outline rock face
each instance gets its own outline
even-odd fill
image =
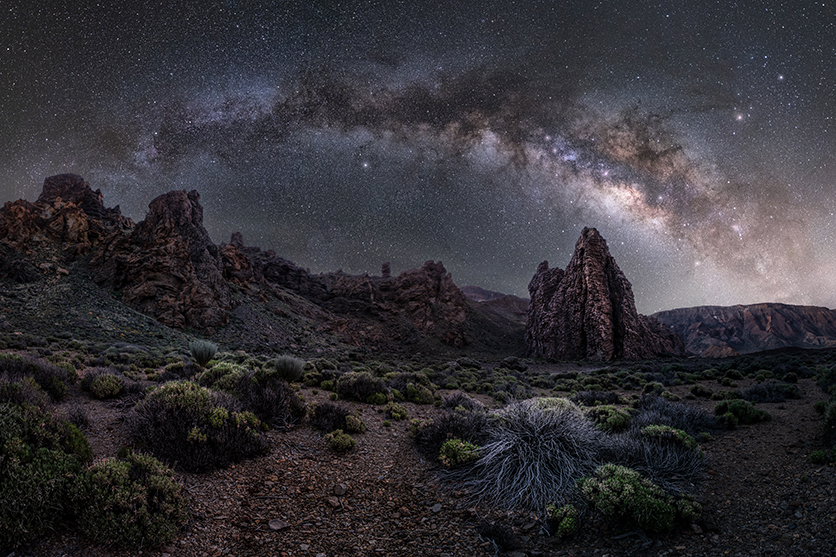
[[[226,324],[232,304],[232,298],[228,283],[224,278],[224,260],[203,226],[203,214],[198,192],[173,191],[155,198],[149,205],[149,212],[145,220],[138,223],[130,234],[115,234],[110,236],[91,261],[90,266],[96,271],[95,278],[97,283],[113,290],[121,291],[124,302],[154,317],[168,326],[179,328],[187,326],[202,329]]]
[[[683,354],[683,342],[680,337],[654,319],[639,315],[636,310],[631,285],[610,254],[606,243],[595,228],[584,228],[567,269],[549,269],[548,262],[541,263],[529,285],[530,301],[525,337],[526,350],[530,356],[605,361],[616,359],[644,359],[666,354]]]
[[[690,353],[706,357],[720,357],[786,347],[813,348],[836,347],[836,311],[822,307],[788,305],[775,303],[754,304],[727,307],[707,306],[669,310],[653,314],[659,321],[669,326],[685,338],[686,350]]]
[[[23,249],[29,243],[61,242],[66,257],[70,258],[86,252],[92,247],[97,246],[113,231],[131,228],[134,223],[122,216],[118,206],[111,209],[103,207],[101,190],[93,191],[82,177],[72,174],[62,174],[46,178],[41,195],[35,203],[22,200],[6,203],[0,213],[0,237],[4,243],[16,250]]]

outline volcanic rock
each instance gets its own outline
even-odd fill
[[[89,265],[96,271],[95,279],[98,284],[122,293],[122,301],[154,317],[168,326],[179,328],[187,326],[203,329],[227,323],[232,301],[229,285],[224,278],[223,258],[203,226],[203,214],[198,192],[173,191],[155,198],[149,205],[149,212],[145,220],[137,224],[130,234],[113,234],[95,254]]]
[[[526,350],[530,356],[605,361],[616,359],[643,359],[668,354],[683,354],[683,340],[671,330],[654,319],[639,315],[636,310],[631,285],[610,254],[606,242],[594,228],[584,228],[575,248],[572,259],[565,270],[549,269],[548,262],[541,263],[529,285],[531,298],[525,335]]]
[[[396,277],[387,276],[351,275],[340,271],[315,275],[269,250],[262,252],[258,247],[244,247],[239,234],[235,234],[229,245],[249,259],[253,272],[252,280],[289,290],[313,302],[336,317],[323,325],[321,330],[339,334],[351,342],[362,345],[390,340],[400,342],[407,340],[413,332],[429,335],[451,346],[460,347],[467,343],[466,326],[468,303],[441,262],[427,261],[422,267],[405,271]],[[225,273],[230,274],[237,266],[225,263]],[[221,248],[226,257],[227,245]]]
[[[61,242],[66,255],[72,257],[88,251],[92,247],[98,245],[115,230],[130,229],[134,223],[122,216],[118,206],[110,209],[103,207],[101,190],[93,191],[83,177],[72,174],[62,174],[46,178],[41,195],[34,204],[22,199],[6,203],[0,213],[0,240],[16,250],[21,250],[29,243]]]
[[[823,307],[790,305],[775,303],[764,303],[755,305],[717,306],[705,306],[677,309],[657,313],[653,316],[674,330],[685,338],[686,350],[690,353],[706,357],[719,357],[788,347],[809,348],[823,348],[836,347],[836,311]]]

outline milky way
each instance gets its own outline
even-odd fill
[[[442,260],[457,282],[527,296],[526,286],[540,261],[564,267],[583,226],[598,227],[631,283],[641,312],[697,305],[770,301],[836,306],[836,171],[832,162],[836,108],[836,7],[828,2],[592,2],[456,2],[346,2],[342,3],[288,2],[143,2],[103,8],[85,2],[42,4],[13,0],[0,9],[0,142],[0,199],[35,198],[46,175],[77,172],[105,194],[105,203],[140,221],[151,198],[172,189],[199,190],[209,232],[218,244],[241,230],[246,243],[268,248],[312,271],[378,272],[386,260],[396,273],[431,259]]]

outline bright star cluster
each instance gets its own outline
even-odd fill
[[[0,7],[0,200],[35,199],[46,175],[75,172],[103,191],[105,203],[140,221],[151,198],[172,189],[199,190],[208,231],[218,244],[239,230],[247,243],[270,249],[312,271],[378,272],[386,260],[396,273],[431,259],[442,260],[457,282],[527,297],[526,286],[541,260],[565,267],[583,226],[598,227],[632,285],[641,313],[694,305],[775,302],[836,306],[836,139],[836,8],[831,3],[769,0],[754,3],[542,0],[422,1],[273,2],[266,0],[102,2],[29,2],[11,0]]]

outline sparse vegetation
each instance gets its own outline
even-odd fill
[[[340,453],[344,453],[349,451],[355,447],[356,441],[348,434],[339,429],[325,435],[324,438],[329,447],[336,452]]]

